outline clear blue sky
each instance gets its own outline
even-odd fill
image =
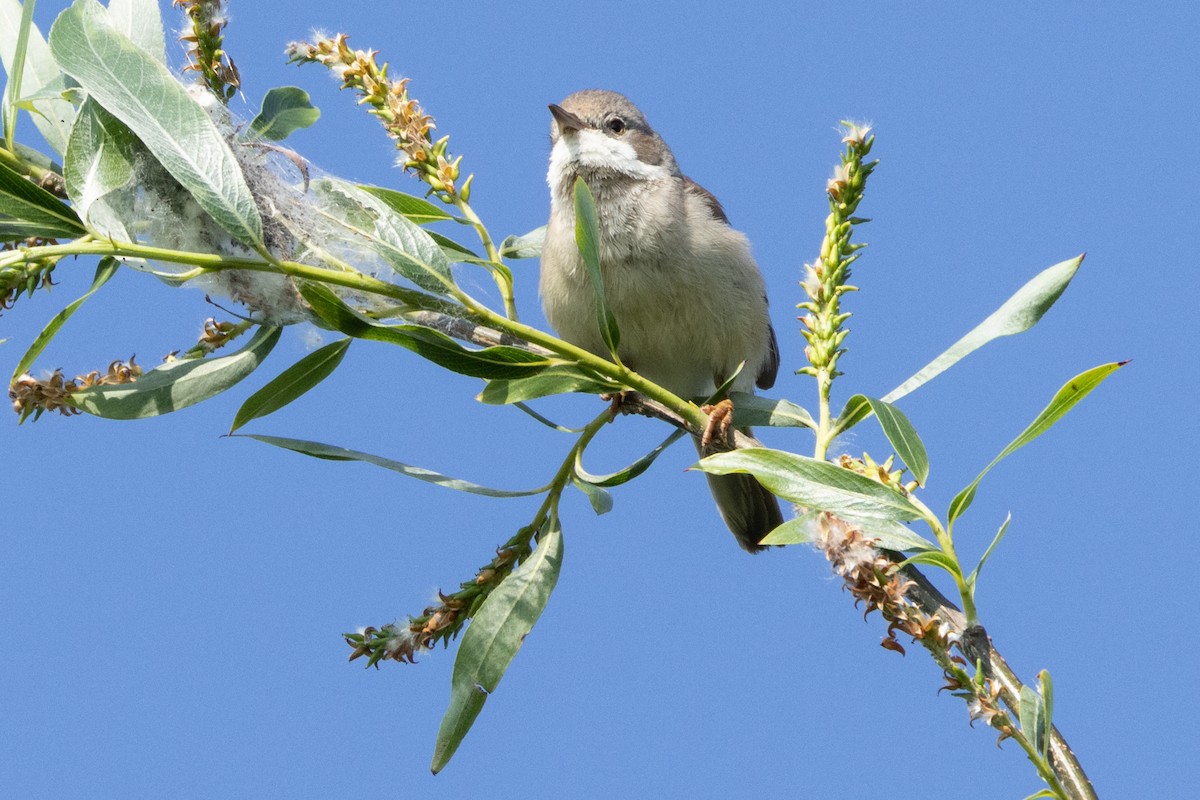
[[[547,218],[548,104],[581,87],[613,88],[632,96],[671,145],[684,170],[720,197],[734,224],[749,235],[768,282],[784,365],[774,395],[813,405],[794,318],[801,264],[816,254],[825,212],[822,190],[838,154],[838,119],[873,121],[881,160],[864,203],[868,249],[859,264],[840,395],[885,393],[970,328],[1040,269],[1087,250],[1085,266],[1061,302],[1033,332],[993,344],[902,402],[932,454],[927,503],[940,509],[1075,373],[1109,360],[1134,359],[1053,430],[993,472],[958,531],[965,558],[976,557],[1009,510],[1013,527],[980,583],[981,616],[997,644],[1026,679],[1045,667],[1054,675],[1056,719],[1104,797],[1189,798],[1199,780],[1194,636],[1183,625],[1194,596],[1197,328],[1196,53],[1200,11],[1183,1],[1139,9],[1120,3],[864,4],[591,3],[423,4],[241,0],[227,37],[252,107],[271,85],[305,86],[325,117],[290,141],[321,167],[345,177],[416,191],[374,123],[316,67],[286,67],[282,48],[315,26],[381,50],[477,174],[473,202],[496,235],[528,231]],[[720,524],[686,446],[670,451],[644,479],[617,491],[615,510],[598,519],[576,495],[564,505],[565,561],[558,592],[455,759],[437,778],[427,772],[455,653],[438,651],[413,666],[349,666],[339,632],[420,611],[439,587],[454,588],[529,518],[537,502],[463,496],[360,465],[319,462],[246,440],[220,439],[242,398],[311,347],[296,328],[259,373],[224,397],[170,416],[133,424],[82,417],[0,425],[5,521],[0,542],[0,796],[9,798],[448,797],[1024,797],[1040,785],[1019,749],[968,723],[963,703],[937,691],[940,673],[917,646],[904,659],[879,647],[879,618],[864,623],[819,556],[801,547],[747,557]],[[476,405],[477,381],[443,374],[405,351],[357,342],[332,380],[252,430],[337,443],[512,489],[542,484],[570,442],[513,410]],[[38,364],[76,375],[133,353],[146,365],[193,341],[209,310],[201,295],[127,271],[87,304]],[[10,368],[44,321],[88,286],[92,264],[63,262],[53,296],[39,295],[0,317],[1,355]],[[590,456],[593,471],[613,470],[658,442],[664,430],[646,420],[620,419]],[[522,314],[541,323],[534,261],[515,263]],[[598,400],[567,397],[542,407],[567,423],[591,418]],[[882,455],[887,444],[866,424],[842,448]],[[765,432],[769,444],[810,452],[805,432]],[[37,18],[45,31],[60,4],[42,0]]]

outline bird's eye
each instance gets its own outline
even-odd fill
[[[606,126],[612,133],[619,135],[625,132],[626,126],[624,120],[619,117],[614,117],[607,121]]]

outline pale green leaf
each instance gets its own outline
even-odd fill
[[[571,364],[558,364],[544,369],[528,378],[490,380],[477,397],[479,401],[486,404],[499,405],[523,402],[542,397],[573,392],[593,394],[601,394],[619,390],[618,386],[598,378]]]
[[[155,368],[131,383],[97,386],[73,393],[70,397],[71,404],[85,412],[109,419],[139,419],[170,413],[210,398],[230,388],[254,371],[275,345],[280,335],[280,328],[262,327],[242,349],[230,355],[214,358],[179,360]]]
[[[811,544],[813,540],[812,534],[814,529],[815,521],[820,512],[814,511],[808,511],[801,515],[785,522],[768,533],[759,543],[763,545],[781,546],[797,544]]]
[[[6,165],[0,163],[0,214],[29,229],[36,229],[41,237],[71,239],[82,235],[87,232],[75,212],[55,196],[15,172]]]
[[[250,421],[266,416],[294,401],[329,376],[340,364],[352,340],[347,338],[326,345],[308,354],[248,398],[237,411],[229,433],[233,433]]]
[[[487,379],[513,379],[535,374],[550,367],[554,362],[545,357],[521,348],[501,345],[475,350],[468,349],[440,331],[417,325],[382,325],[366,319],[353,310],[328,288],[317,283],[303,282],[300,286],[301,294],[321,320],[334,329],[349,336],[401,346],[449,370],[465,375]]]
[[[926,484],[929,472],[929,465],[927,453],[922,442],[908,418],[898,408],[887,402],[873,398],[857,395],[864,399],[877,418],[885,435],[897,454],[921,486]],[[847,405],[855,404],[855,398],[851,398]]]
[[[1020,690],[1019,711],[1019,718],[1021,731],[1030,742],[1035,750],[1040,753],[1044,752],[1047,745],[1046,729],[1045,708],[1040,695],[1028,686],[1022,685]]]
[[[999,528],[993,539],[984,552],[979,561],[966,580],[969,591],[973,594],[981,569],[991,556],[995,549],[1004,537],[1011,521],[1011,514],[1007,514],[1005,520]]]
[[[734,392],[729,396],[734,406],[734,417],[733,424],[739,427],[802,427],[814,429],[818,426],[809,412],[800,406],[787,400],[768,398],[740,392]]]
[[[1093,368],[1073,378],[1056,393],[1048,405],[1023,432],[1019,435],[964,489],[952,500],[948,513],[948,520],[951,525],[972,503],[978,486],[985,475],[1002,460],[1035,439],[1047,430],[1110,375],[1128,362],[1114,362]]]
[[[365,238],[369,246],[400,275],[425,290],[443,295],[452,294],[455,288],[450,259],[428,233],[374,193],[366,191],[351,183],[330,178],[313,181],[312,187],[317,197],[326,201],[325,210],[331,218],[352,233]]]
[[[601,337],[613,359],[619,363],[620,332],[616,320],[606,302],[600,255],[600,238],[599,223],[594,198],[590,189],[582,178],[577,178],[574,185],[575,239],[594,290],[597,320]]]
[[[663,452],[687,433],[681,430],[675,430],[660,445],[625,468],[608,474],[594,475],[585,470],[582,465],[582,451],[576,453],[575,464],[575,474],[584,481],[597,486],[612,487],[626,483],[644,473]]]
[[[92,285],[88,291],[53,317],[36,338],[17,365],[11,380],[15,382],[18,377],[29,370],[34,362],[67,321],[87,299],[106,283],[117,271],[119,264],[115,259],[106,256],[98,265]]]
[[[382,201],[394,211],[402,215],[417,224],[423,224],[431,222],[446,221],[455,219],[447,210],[422,198],[411,195],[387,188],[364,184],[358,184],[358,188],[372,195]]]
[[[934,566],[943,569],[958,580],[962,579],[961,567],[956,560],[940,550],[930,550],[917,553],[905,559],[899,566],[918,565]]]
[[[543,225],[523,235],[510,235],[503,240],[500,246],[500,255],[505,258],[518,259],[538,258],[541,254],[545,239],[547,226]]]
[[[92,0],[78,0],[56,20],[50,35],[51,50],[61,69],[79,82],[107,111],[127,125],[162,165],[225,230],[244,243],[262,248],[262,222],[255,201],[228,143],[207,114],[163,64],[158,62],[113,26],[104,9]]]
[[[91,229],[107,236],[120,236],[123,240],[128,238],[123,224],[113,219],[102,203],[97,209],[98,214],[92,215],[93,205],[110,193],[125,188],[133,177],[138,142],[132,131],[100,106],[94,99],[88,97],[81,107],[75,124],[72,129],[64,161],[66,189],[76,211]]]
[[[255,434],[235,434],[233,438],[248,438],[315,458],[334,461],[351,461],[369,464],[429,483],[462,492],[497,498],[527,497],[540,494],[547,490],[548,486],[527,490],[508,490],[496,489],[448,476],[434,471],[363,452],[321,443],[290,438]]]
[[[320,111],[311,104],[309,93],[302,89],[292,86],[271,88],[264,97],[260,111],[252,121],[249,128],[250,132],[264,139],[279,141],[284,139],[296,130],[309,127],[315,123],[320,116]]]
[[[12,97],[13,101],[29,97],[40,96],[33,104],[36,112],[31,115],[34,125],[52,149],[61,156],[65,151],[69,133],[75,111],[70,103],[58,96],[40,97],[42,90],[48,87],[62,85],[62,73],[52,56],[51,49],[35,24],[28,28],[23,68],[18,68],[16,61],[16,50],[22,27],[23,6],[19,0],[0,0],[0,59],[11,81],[15,71],[19,71],[21,76],[19,97]]]
[[[1085,257],[1081,255],[1046,269],[1023,286],[996,311],[966,335],[910,378],[882,398],[891,404],[929,381],[972,352],[997,338],[1023,332],[1034,326],[1064,292]]]
[[[613,500],[611,495],[606,489],[573,476],[572,481],[573,485],[586,495],[596,515],[602,515],[609,512],[613,506]]]
[[[158,0],[109,0],[108,13],[113,25],[144,51],[160,63],[166,65],[164,30]]]
[[[753,475],[770,491],[780,497],[809,508],[849,515],[856,518],[901,521],[913,520],[921,516],[921,512],[898,491],[851,471],[827,462],[767,448],[747,448],[708,456],[700,461],[698,468],[712,474],[748,473]]]
[[[450,705],[443,719],[438,735],[431,767],[434,773],[439,772],[450,760],[482,709],[488,695],[495,691],[504,673],[543,611],[556,584],[561,567],[563,550],[560,524],[556,515],[552,515],[535,551],[495,589],[481,607],[463,635],[453,670]]]
[[[1053,731],[1053,686],[1049,670],[1043,669],[1038,672],[1037,676],[1039,684],[1039,693],[1042,699],[1043,715],[1042,737],[1043,747],[1041,753],[1043,759],[1049,759],[1049,746]]]

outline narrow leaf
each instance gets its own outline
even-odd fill
[[[16,50],[22,27],[23,5],[19,0],[0,0],[0,59],[11,81],[15,72],[20,72],[20,97],[10,97],[6,91],[6,100],[16,101],[40,95],[46,88],[62,85],[62,74],[51,53],[51,49],[35,24],[28,28],[23,66],[18,66]],[[34,111],[31,116],[35,126],[52,149],[60,155],[65,152],[69,132],[75,111],[71,104],[59,96],[47,96],[32,102]]]
[[[801,515],[785,522],[771,531],[761,540],[759,544],[780,546],[798,544],[809,544],[813,542],[812,534],[816,518],[820,512],[814,511],[808,511]]]
[[[241,350],[224,357],[174,361],[151,370],[132,383],[92,387],[70,395],[71,404],[85,412],[109,419],[139,419],[170,413],[207,399],[228,389],[253,372],[278,341],[281,329],[261,326],[254,336]]]
[[[961,567],[956,560],[939,550],[931,550],[917,553],[905,559],[899,566],[916,565],[924,565],[937,567],[943,569],[958,580],[962,579]]]
[[[874,540],[874,544],[877,548],[899,552],[914,551],[934,551],[938,549],[934,544],[899,521],[882,519],[856,517],[852,514],[841,514],[843,518],[861,529],[867,538]]]
[[[1081,255],[1046,269],[1023,286],[996,311],[952,346],[883,398],[887,402],[894,402],[926,383],[972,352],[997,338],[1023,332],[1034,326],[1063,293],[1085,257]]]
[[[88,291],[53,317],[36,338],[17,365],[13,373],[12,381],[16,381],[19,376],[28,371],[36,360],[67,321],[87,299],[106,283],[117,271],[119,263],[111,257],[105,257],[98,265],[92,285]]]
[[[352,233],[365,238],[372,249],[397,273],[425,290],[444,295],[453,293],[455,286],[449,259],[428,233],[374,193],[359,188],[353,184],[331,178],[324,178],[312,184],[316,197],[326,199],[326,213]]]
[[[929,472],[929,465],[927,453],[923,444],[908,418],[897,408],[891,404],[877,399],[859,395],[847,402],[847,406],[854,404],[857,397],[862,397],[876,416],[887,438],[897,454],[921,486],[926,484]]]
[[[253,434],[236,434],[234,438],[248,438],[315,458],[334,461],[352,461],[366,463],[402,474],[406,476],[458,491],[497,498],[527,497],[543,493],[548,487],[540,487],[529,490],[500,490],[455,478],[430,470],[359,451],[321,443],[283,437]]]
[[[741,427],[802,427],[814,429],[818,426],[807,410],[796,404],[786,400],[769,398],[741,392],[733,392],[730,397],[734,407],[734,425]]]
[[[611,495],[606,489],[576,477],[572,477],[572,484],[586,495],[596,515],[602,515],[610,511],[613,506],[613,500]]]
[[[3,132],[6,147],[15,141],[16,122],[18,111],[18,98],[20,97],[29,39],[33,26],[33,19],[34,2],[26,0],[23,5],[12,53],[8,60],[11,65],[3,97]]]
[[[698,463],[699,469],[712,474],[748,473],[753,475],[771,492],[787,500],[810,508],[850,515],[857,518],[902,521],[917,519],[922,513],[898,491],[858,474],[824,461],[766,448],[748,448],[708,456]]]
[[[431,767],[434,773],[439,772],[449,761],[481,711],[488,695],[495,691],[504,673],[544,609],[555,586],[561,569],[563,547],[560,525],[556,515],[552,515],[547,529],[542,533],[537,550],[495,589],[481,607],[463,635],[453,670],[450,705],[443,719],[438,735]]]
[[[39,231],[38,235],[47,238],[75,238],[87,232],[75,212],[55,196],[20,175],[0,162],[0,213],[24,225],[33,227]]]
[[[1128,362],[1115,362],[1095,367],[1073,378],[1056,393],[1048,405],[1023,432],[1019,435],[964,489],[951,501],[947,519],[951,525],[972,503],[978,486],[985,475],[1002,460],[1041,435],[1111,374]]]
[[[991,542],[988,546],[977,564],[968,577],[966,581],[970,591],[974,592],[974,588],[982,568],[992,554],[995,549],[1004,537],[1011,521],[1011,512],[1002,524]]]
[[[543,225],[523,235],[510,235],[503,240],[500,246],[500,255],[505,258],[516,259],[540,258],[546,234],[547,226]]]
[[[1043,725],[1042,736],[1043,748],[1041,752],[1043,759],[1049,759],[1049,745],[1053,728],[1053,687],[1050,673],[1044,669],[1038,672],[1039,692],[1042,699],[1043,713]]]
[[[119,235],[124,232],[124,225],[119,223],[120,230],[110,230],[112,221],[102,214],[93,219],[90,213],[93,205],[108,194],[126,187],[133,177],[138,141],[130,129],[106,111],[90,96],[82,104],[75,124],[72,129],[65,156],[65,179],[67,192],[79,216],[86,221],[89,227],[105,235]]]
[[[358,188],[372,195],[382,201],[394,211],[418,224],[456,219],[444,209],[422,198],[411,195],[387,188],[363,184],[359,184]]]
[[[115,28],[123,33],[134,43],[158,62],[166,65],[164,30],[158,0],[108,0],[108,14]]]
[[[362,317],[324,285],[304,281],[300,286],[301,294],[319,317],[333,329],[352,337],[378,341],[401,346],[451,371],[470,376],[488,379],[502,379],[517,378],[535,374],[550,367],[554,362],[544,356],[516,347],[500,345],[476,350],[468,349],[440,331],[417,325],[381,325]]]
[[[577,178],[574,185],[575,238],[594,290],[596,303],[596,311],[601,337],[614,361],[619,362],[618,352],[620,341],[620,335],[617,323],[606,303],[600,257],[600,239],[599,224],[593,194],[582,178]]]
[[[540,423],[550,428],[560,432],[573,434],[582,432],[583,428],[571,428],[559,424],[539,413],[531,407],[524,403],[520,402],[511,404]]]
[[[626,483],[644,473],[665,450],[686,434],[683,430],[675,430],[660,445],[625,468],[605,475],[594,475],[586,471],[582,465],[582,452],[577,452],[575,462],[575,474],[584,481],[597,486],[612,487]]]
[[[1045,708],[1039,695],[1028,686],[1022,685],[1020,693],[1019,708],[1019,719],[1022,733],[1027,737],[1037,752],[1043,753],[1047,744],[1045,733]]]
[[[262,248],[262,221],[239,165],[225,139],[207,114],[163,64],[153,58],[112,25],[105,10],[92,0],[78,0],[55,21],[50,37],[51,50],[60,67],[81,84],[109,112],[129,127],[162,165],[225,230],[244,243]]]
[[[230,429],[230,434],[252,420],[266,416],[290,403],[311,389],[331,374],[341,362],[352,340],[347,338],[329,344],[305,356],[248,398],[239,409]]]
[[[311,104],[309,93],[302,89],[292,86],[271,88],[264,97],[260,111],[252,121],[249,128],[252,133],[262,138],[275,141],[283,140],[296,130],[309,127],[315,123],[320,116],[320,111]]]
[[[618,390],[618,386],[600,379],[572,365],[560,364],[543,369],[529,378],[490,380],[476,399],[485,404],[499,405],[523,402],[542,397],[575,392],[591,394],[601,394]]]

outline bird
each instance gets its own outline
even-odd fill
[[[611,357],[600,331],[594,289],[575,239],[574,182],[582,177],[594,196],[599,228],[599,251],[605,298],[620,331],[619,357],[626,366],[684,399],[708,398],[744,365],[729,389],[736,393],[772,387],[779,368],[779,346],[770,320],[764,282],[745,235],[733,228],[715,196],[682,173],[669,146],[630,99],[614,91],[587,88],[550,105],[552,142],[547,179],[550,190],[550,215],[542,251],[539,287],[546,320],[562,339],[605,358]],[[778,500],[750,474],[706,475],[721,516],[741,547],[750,552],[762,551],[761,538],[783,522]]]

